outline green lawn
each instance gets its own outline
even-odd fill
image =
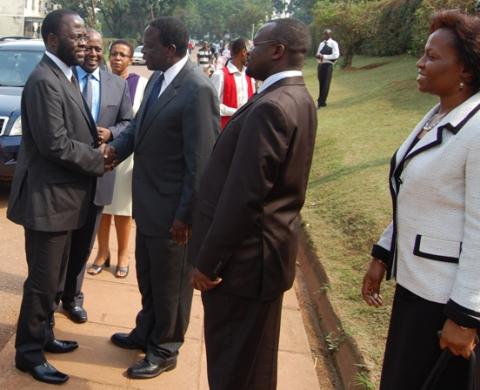
[[[371,246],[391,219],[391,202],[388,187],[388,174],[390,157],[418,121],[435,102],[435,98],[419,93],[416,88],[416,59],[408,56],[378,58],[357,56],[354,61],[352,70],[344,71],[337,67],[334,74],[327,107],[318,111],[318,128],[316,146],[306,202],[302,214],[314,243],[318,255],[330,278],[329,296],[342,321],[346,333],[354,337],[365,358],[373,383],[378,384],[394,283],[384,284],[383,293],[386,304],[382,309],[369,308],[361,299],[360,289]],[[304,72],[308,87],[315,101],[318,95],[318,84],[316,78],[316,63],[309,59]],[[382,65],[377,67],[370,64]]]

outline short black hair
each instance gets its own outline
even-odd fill
[[[231,42],[230,47],[230,51],[232,56],[238,55],[242,50],[247,49],[247,40],[244,38],[238,38]]]
[[[291,18],[282,18],[280,19],[275,19],[268,22],[274,24],[274,26],[271,32],[272,39],[284,44],[288,51],[299,53],[306,53],[310,47],[311,43],[311,37],[307,26],[301,21]]]
[[[77,12],[71,10],[65,9],[59,9],[51,12],[46,16],[42,24],[41,29],[41,33],[44,43],[47,43],[48,35],[52,33],[53,34],[58,35],[64,16],[72,15],[79,16]]]
[[[454,10],[441,10],[434,13],[431,18],[430,23],[430,33],[442,28],[451,31],[453,38],[453,43],[458,55],[458,59],[465,67],[472,77],[470,84],[475,91],[480,91],[480,41],[478,37],[480,36],[480,18],[466,14],[456,9]]]
[[[173,44],[176,48],[176,54],[181,57],[185,56],[187,51],[188,45],[189,37],[187,29],[183,23],[179,19],[172,17],[167,16],[163,17],[160,17],[150,22],[149,26],[159,30],[160,41],[163,46],[167,46]]]
[[[130,51],[130,57],[132,57],[134,52],[134,48],[132,44],[128,41],[124,39],[117,39],[110,44],[110,48],[109,51],[111,54],[112,48],[116,45],[124,45],[128,47]]]

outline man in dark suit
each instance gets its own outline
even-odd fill
[[[57,353],[68,352],[78,347],[77,342],[56,340],[53,334],[52,325],[54,304],[59,302],[58,292],[67,266],[72,231],[82,227],[87,217],[90,202],[94,195],[96,176],[103,175],[105,146],[98,147],[98,139],[95,125],[85,105],[70,67],[83,61],[85,48],[85,30],[83,21],[76,13],[66,10],[55,10],[44,19],[41,31],[46,47],[46,53],[27,81],[22,96],[21,108],[23,136],[9,200],[7,215],[12,221],[24,226],[28,275],[25,281],[16,337],[16,367],[31,374],[36,379],[44,382],[60,384],[68,381],[68,376],[58,371],[46,361],[44,351]]]
[[[193,286],[201,291],[205,315],[205,336],[210,390],[274,390],[276,385],[278,344],[283,293],[292,286],[294,280],[298,230],[300,226],[300,210],[303,205],[314,146],[317,123],[315,105],[305,86],[301,71],[310,40],[307,27],[301,22],[291,19],[278,19],[264,25],[257,33],[250,52],[247,73],[263,83],[255,95],[236,112],[218,140],[201,182],[195,214],[189,256],[196,266],[193,276]]]
[[[103,42],[101,34],[90,28],[87,32],[88,39],[85,52],[85,60],[82,65],[75,68],[75,73],[79,82],[79,86],[97,127],[99,142],[103,143],[111,141],[127,128],[132,117],[132,109],[127,82],[116,75],[100,69],[103,59]],[[81,228],[72,232],[71,246],[67,271],[62,299],[63,307],[68,317],[74,322],[83,323],[88,320],[87,313],[83,306],[83,298],[82,287],[85,271],[85,267],[95,240],[95,236],[103,207],[112,202],[115,172],[112,171],[97,179],[97,183],[95,196],[90,203],[86,222]]]
[[[121,161],[134,151],[135,161],[133,173],[132,209],[137,226],[136,247],[136,268],[139,287],[142,297],[142,308],[136,319],[136,326],[129,334],[117,333],[112,336],[112,342],[122,348],[133,349],[137,348],[146,351],[145,358],[128,369],[127,375],[132,378],[149,378],[175,368],[179,349],[183,342],[189,319],[193,289],[190,282],[191,268],[186,255],[191,223],[192,203],[198,188],[198,183],[219,132],[219,109],[215,90],[209,81],[187,57],[188,33],[184,25],[176,18],[162,17],[151,22],[145,31],[143,52],[148,68],[156,71],[150,78],[141,107],[130,127],[111,143]]]

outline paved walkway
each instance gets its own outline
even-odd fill
[[[135,315],[140,307],[140,296],[137,288],[134,267],[134,257],[132,251],[130,275],[125,279],[117,279],[113,275],[114,268],[105,270],[95,277],[87,276],[84,284],[85,306],[89,315],[89,322],[85,324],[75,324],[68,320],[61,312],[56,315],[56,336],[60,339],[68,339],[77,340],[81,346],[75,351],[64,355],[48,354],[49,361],[60,370],[70,375],[70,381],[61,388],[84,390],[89,389],[109,390],[117,389],[208,390],[203,334],[203,312],[199,293],[194,294],[190,324],[185,343],[180,352],[177,368],[156,378],[147,380],[131,380],[126,377],[125,371],[128,366],[142,356],[140,352],[123,350],[114,346],[110,341],[111,334],[118,331],[129,331],[134,324]],[[313,390],[319,388],[301,314],[293,288],[285,296],[283,309],[279,359],[279,379],[278,390]],[[14,336],[12,336],[0,351],[0,390],[42,389],[53,386],[40,383],[14,368]],[[20,236],[11,234],[12,240],[4,244],[2,237],[2,255],[6,254],[8,245],[9,254],[8,259],[14,259],[15,263],[10,264],[16,269],[20,269],[23,275],[19,275],[13,288],[18,290],[20,277],[24,277],[25,267],[19,267],[18,261],[24,261],[22,233],[20,229],[14,229]],[[19,303],[20,291],[15,291],[18,298],[13,300]],[[112,259],[116,261],[116,251],[112,251]],[[2,303],[0,303],[0,319],[2,316]],[[132,232],[132,249],[134,232]]]

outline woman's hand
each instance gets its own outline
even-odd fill
[[[363,298],[368,305],[378,307],[383,304],[383,300],[380,294],[380,286],[385,274],[386,270],[384,263],[377,259],[373,258],[365,275],[363,280],[362,293]]]
[[[443,349],[447,348],[456,356],[461,356],[467,359],[470,357],[471,353],[475,347],[477,340],[477,329],[473,328],[466,328],[458,325],[450,319],[447,319],[441,332],[440,339],[440,348]]]

